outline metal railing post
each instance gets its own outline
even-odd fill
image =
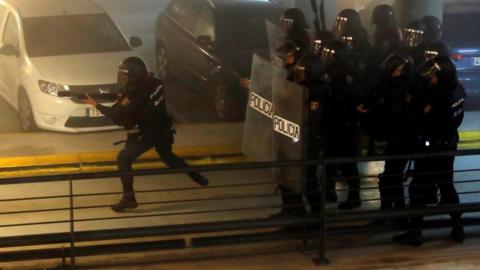
[[[327,183],[328,179],[327,170],[327,162],[323,161],[320,165],[321,165],[320,182],[320,190],[321,198],[320,205],[319,228],[319,236],[318,253],[318,257],[313,261],[318,265],[327,265],[331,262],[326,258],[326,214],[327,192]]]
[[[76,264],[75,257],[75,225],[74,204],[74,198],[73,181],[72,177],[69,177],[69,181],[70,209],[70,269],[75,269]]]

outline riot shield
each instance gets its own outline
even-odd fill
[[[281,76],[276,76],[273,81],[273,101],[275,108],[275,114],[273,117],[273,160],[278,161],[306,160],[307,156],[306,151],[308,131],[307,132],[308,102],[308,90],[299,85],[281,78]],[[304,192],[305,169],[299,165],[298,167],[286,167],[274,169],[274,178],[279,184],[289,188],[296,192]]]
[[[266,27],[268,39],[269,46],[269,50],[272,63],[277,66],[283,66],[283,61],[284,57],[281,51],[282,46],[286,45],[287,36],[283,29],[271,22],[266,19]]]
[[[269,60],[264,59],[258,55],[254,54],[252,63],[250,89],[248,96],[243,138],[242,149],[243,154],[249,159],[253,161],[271,161],[272,157],[272,138],[273,134],[272,125],[272,121],[274,113],[274,109],[272,99],[272,87],[273,77],[276,69]]]

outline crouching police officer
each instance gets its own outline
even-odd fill
[[[146,64],[141,58],[131,57],[124,60],[119,67],[118,76],[118,83],[121,90],[117,102],[111,107],[107,107],[100,104],[88,95],[84,102],[96,107],[101,113],[110,118],[117,124],[125,128],[128,132],[125,148],[118,154],[117,161],[119,171],[128,172],[132,170],[132,163],[144,153],[154,147],[161,158],[170,168],[187,168],[188,166],[184,161],[172,153],[172,149],[174,129],[172,127],[172,123],[167,111],[162,82],[148,73]],[[134,192],[132,176],[121,176],[123,187],[123,198],[111,207],[114,212],[122,212],[128,209],[133,209],[138,207]],[[193,181],[202,186],[208,186],[208,179],[197,173],[188,173]]]
[[[381,137],[387,141],[386,154],[390,156],[414,154],[418,136],[416,131],[415,118],[419,101],[418,100],[418,88],[416,84],[412,73],[414,65],[413,61],[408,55],[402,54],[392,54],[382,64],[382,68],[384,72],[383,77],[375,90],[375,97],[371,112],[374,118],[381,123],[382,128]],[[385,171],[379,177],[379,188],[381,200],[381,209],[385,210],[392,208],[404,208],[405,204],[404,197],[404,173],[406,168],[409,163],[409,159],[397,159],[395,160],[387,160],[385,164]]]

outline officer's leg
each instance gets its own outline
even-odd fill
[[[168,137],[164,138],[159,138],[155,144],[155,148],[158,154],[164,163],[171,168],[179,169],[184,168],[188,168],[189,166],[184,160],[180,158],[172,152],[172,148],[173,138]],[[200,174],[196,172],[187,173],[193,181],[201,186],[208,186],[209,181],[205,177]]]
[[[420,159],[415,161],[415,169],[414,176],[409,186],[409,191],[410,203],[411,207],[416,208],[422,208],[426,206],[428,198],[428,193],[432,191],[429,184],[430,175],[424,175],[430,171],[432,160]],[[413,216],[409,225],[409,230],[405,233],[394,237],[393,240],[398,243],[416,246],[421,246],[423,243],[422,239],[423,221],[423,216]]]
[[[339,204],[339,209],[345,210],[349,210],[355,208],[361,207],[360,190],[360,179],[357,164],[350,162],[351,163],[342,164],[342,169],[344,176],[348,178],[347,181],[349,190],[347,200]]]
[[[405,208],[404,189],[404,176],[406,167],[409,162],[410,161],[402,159],[403,160],[391,160],[386,162],[385,166],[385,170],[384,175],[380,177],[382,184],[378,183],[383,189],[384,197],[382,199],[382,209],[387,209],[392,207],[399,208]],[[387,204],[383,203],[385,197]]]
[[[312,215],[313,214],[318,214],[320,211],[321,195],[318,180],[318,166],[319,165],[316,164],[307,166],[306,170],[307,180],[306,178],[305,192],[306,190],[305,196],[307,200],[310,205]],[[313,143],[308,147],[308,160],[314,160],[319,158],[320,150],[320,143],[312,140],[309,141]]]
[[[441,167],[444,172],[438,174],[437,181],[438,186],[440,193],[440,204],[448,204],[452,205],[460,203],[459,197],[453,182],[454,176],[454,157],[447,157],[443,158],[439,158],[437,161],[440,169]],[[452,227],[451,236],[455,241],[461,242],[465,239],[465,235],[462,221],[461,217],[462,213],[458,212],[454,212],[450,214],[452,222]]]
[[[120,172],[128,172],[132,171],[132,163],[141,155],[153,147],[152,142],[141,138],[138,138],[134,140],[128,139],[125,148],[118,154],[117,159],[117,165]],[[112,206],[112,209],[117,212],[121,212],[127,209],[137,208],[133,185],[133,176],[122,176],[121,179],[123,187],[123,197],[120,202]]]
[[[325,167],[326,171],[327,179],[322,179],[322,181],[326,181],[327,197],[327,201],[330,202],[337,202],[338,198],[336,190],[336,182],[338,166],[336,165],[330,164]]]
[[[305,215],[306,213],[305,207],[304,207],[302,194],[296,192],[285,186],[281,185],[279,187],[281,192],[282,204],[282,212],[280,215],[285,215],[298,216]]]

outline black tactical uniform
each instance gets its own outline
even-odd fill
[[[395,54],[386,59],[382,66],[384,72],[384,76],[381,80],[375,92],[375,100],[370,112],[376,120],[376,124],[381,127],[381,134],[376,134],[387,142],[386,152],[385,154],[389,156],[414,154],[417,143],[417,134],[415,116],[418,111],[418,88],[412,75],[413,61],[407,55]],[[379,188],[381,199],[381,209],[402,208],[405,206],[404,194],[404,174],[409,160],[404,159],[400,160],[386,160],[384,173],[379,176]]]
[[[355,80],[353,73],[354,68],[348,53],[348,49],[346,45],[338,40],[325,47],[323,57],[327,67],[327,73],[330,81],[331,93],[328,109],[328,119],[326,156],[330,158],[348,157],[352,158],[358,156],[359,152],[359,140],[358,117],[356,107],[358,100],[357,91],[355,87]],[[360,183],[359,174],[356,162],[347,163],[327,166],[327,172],[329,180],[328,193],[335,192],[331,190],[335,185],[335,180],[339,171],[347,179],[349,190],[347,200],[339,205],[339,209],[351,209],[361,206],[360,195]]]
[[[325,66],[321,59],[314,55],[308,55],[302,59],[295,69],[295,81],[308,89],[309,93],[308,127],[307,150],[307,160],[315,160],[324,157],[326,142],[326,130],[328,118],[327,115],[330,95],[331,91],[327,81],[325,70]],[[306,176],[305,196],[310,205],[312,214],[319,214],[321,201],[320,192],[318,181],[318,165],[311,165],[306,168]]]
[[[172,152],[173,137],[174,131],[172,127],[172,123],[167,111],[164,93],[164,88],[161,82],[147,73],[147,69],[145,63],[140,58],[132,57],[123,61],[119,69],[119,82],[124,82],[124,87],[123,94],[117,103],[112,107],[106,107],[102,105],[97,105],[97,109],[110,118],[117,124],[122,126],[129,130],[125,147],[119,154],[117,160],[119,170],[123,172],[128,172],[132,170],[132,163],[141,155],[154,147],[164,163],[173,168],[188,168],[187,164]],[[123,186],[123,196],[119,203],[112,206],[112,209],[117,212],[121,212],[127,209],[132,209],[138,206],[136,200],[133,187],[133,176],[125,176],[121,178]],[[203,186],[208,185],[208,180],[198,173],[189,173],[190,177],[197,183]],[[138,127],[138,131],[132,130]]]
[[[373,41],[372,56],[369,65],[369,72],[370,76],[369,81],[369,86],[371,90],[376,84],[377,85],[381,71],[380,65],[387,57],[395,52],[402,47],[400,32],[397,25],[395,14],[392,7],[388,5],[379,5],[374,10],[372,16],[372,24],[375,25],[375,29]]]
[[[431,84],[421,118],[420,125],[421,144],[424,153],[429,153],[451,151],[456,151],[459,138],[458,129],[463,120],[464,112],[463,106],[466,95],[464,89],[458,82],[455,66],[448,57],[438,57],[422,65],[421,70],[422,75],[429,79]],[[411,206],[416,207],[422,207],[431,202],[432,197],[437,198],[437,188],[440,192],[440,204],[458,204],[460,200],[453,183],[454,157],[436,157],[428,159],[420,159],[415,162],[415,174],[409,188]],[[412,218],[412,229],[405,234],[397,236],[393,239],[398,242],[414,245],[422,245],[421,237],[422,217]],[[463,241],[465,237],[460,213],[451,213],[452,221],[451,237],[458,241]]]
[[[362,26],[360,16],[358,12],[352,9],[346,9],[341,11],[337,17],[337,22],[341,22],[344,21],[343,27],[340,27],[341,23],[337,23],[339,26],[334,30],[338,31],[339,38],[347,45],[354,65],[354,70],[356,74],[357,82],[359,85],[358,89],[362,92],[366,91],[367,85],[366,86],[368,72],[367,68],[371,53],[371,45],[368,38],[367,30]]]

